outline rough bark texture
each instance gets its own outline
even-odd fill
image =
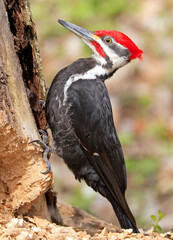
[[[39,136],[33,115],[29,104],[25,86],[23,79],[24,73],[19,60],[14,43],[15,36],[11,32],[8,21],[8,17],[3,0],[0,0],[0,141],[1,145],[0,152],[0,203],[8,210],[12,212],[23,213],[27,213],[39,200],[39,210],[37,206],[37,214],[49,219],[50,217],[46,205],[44,194],[50,187],[52,183],[52,174],[43,175],[40,171],[45,170],[45,166],[42,160],[41,149],[37,148],[33,145],[27,145],[30,140],[38,139]],[[39,83],[41,87],[40,93],[44,94],[44,86]],[[21,22],[25,22],[21,15]],[[31,78],[27,82],[34,81]],[[35,58],[30,56],[31,61]],[[16,11],[16,16],[18,15]]]
[[[30,10],[30,6],[28,0],[6,0],[6,9],[9,22],[9,26],[12,34],[14,45],[15,51],[18,57],[19,63],[21,67],[22,72],[22,76],[25,86],[29,100],[31,106],[34,114],[37,125],[39,129],[45,129],[46,121],[44,115],[44,111],[34,111],[35,105],[38,99],[44,100],[46,95],[46,87],[45,82],[43,78],[42,71],[42,67],[40,61],[40,57],[36,33]]]

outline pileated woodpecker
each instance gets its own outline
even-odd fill
[[[82,179],[91,187],[109,200],[116,214],[122,228],[132,228],[134,232],[139,232],[136,223],[135,219],[129,208],[125,198],[126,182],[126,170],[123,152],[114,125],[110,100],[104,81],[112,76],[118,69],[136,58],[142,59],[143,51],[138,48],[131,39],[121,32],[104,30],[100,31],[91,32],[71,23],[59,19],[59,23],[77,35],[90,47],[93,52],[92,57],[80,59],[61,70],[55,77],[48,92],[45,109],[47,121],[52,132],[57,154],[62,157],[69,168],[73,173],[76,179],[80,180]]]

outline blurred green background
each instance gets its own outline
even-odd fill
[[[147,0],[143,1],[135,0],[109,0],[105,1],[97,0],[90,0],[86,1],[76,0],[31,0],[31,8],[38,36],[45,80],[46,80],[48,87],[56,73],[62,68],[81,57],[86,57],[91,55],[90,50],[73,34],[56,22],[58,18],[74,23],[90,30],[112,29],[121,31],[126,34],[144,51],[143,62],[136,60],[117,71],[113,78],[107,81],[106,84],[110,94],[113,110],[115,123],[123,148],[126,160],[128,176],[128,182],[127,197],[129,205],[137,220],[138,226],[148,230],[151,221],[150,217],[152,214],[156,215],[159,208],[165,216],[160,224],[164,231],[169,230],[173,227],[173,106],[173,0]],[[98,217],[116,224],[118,224],[113,211],[109,203],[103,198],[94,192],[83,183],[78,183],[70,172],[66,167],[62,160],[52,157],[52,166],[55,177],[55,187],[58,193],[58,197],[72,204],[84,209]]]

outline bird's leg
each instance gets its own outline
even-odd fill
[[[51,165],[49,161],[48,156],[49,153],[53,153],[56,154],[56,150],[51,148],[47,145],[48,141],[48,136],[46,132],[42,130],[38,130],[40,131],[38,132],[42,134],[42,140],[34,140],[30,142],[29,141],[29,145],[31,143],[36,143],[40,145],[43,149],[43,158],[45,162],[47,169],[45,172],[40,172],[43,174],[47,174],[49,171],[50,173]]]

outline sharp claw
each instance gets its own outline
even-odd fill
[[[27,144],[32,144],[30,143],[41,141],[39,140],[33,140],[31,141]]]
[[[46,174],[50,172],[51,168],[51,165],[49,161],[48,156],[49,152],[56,153],[56,150],[49,147],[48,147],[46,143],[47,143],[48,137],[45,131],[41,130],[38,131],[42,134],[42,136],[43,140],[33,140],[29,142],[29,144],[34,143],[38,143],[42,147],[44,151],[43,152],[43,158],[46,165],[47,169],[45,172],[41,172],[42,174]]]
[[[39,173],[43,174],[46,174],[50,172],[50,168],[48,169],[47,170],[43,172],[42,171]]]
[[[45,174],[49,173],[51,169],[51,165],[50,162],[48,166],[46,163],[47,170],[43,172],[42,171],[39,173]]]
[[[38,140],[32,140],[34,141],[30,141],[29,144],[33,143],[37,143],[44,149],[42,150],[46,150],[48,147],[44,141]]]
[[[46,104],[47,103],[43,100],[37,100],[35,104],[36,107],[33,109],[37,112],[40,112],[42,108],[43,109],[44,109]],[[40,107],[41,106],[43,107]]]
[[[44,135],[47,136],[47,134],[44,130],[40,129],[38,130],[39,132],[40,133]]]
[[[47,103],[43,100],[38,100],[37,99],[36,104],[41,104],[44,108],[46,104]]]
[[[42,171],[39,173],[45,174],[49,173],[51,169],[51,164],[50,166],[46,166],[47,168],[47,170],[43,172]]]

